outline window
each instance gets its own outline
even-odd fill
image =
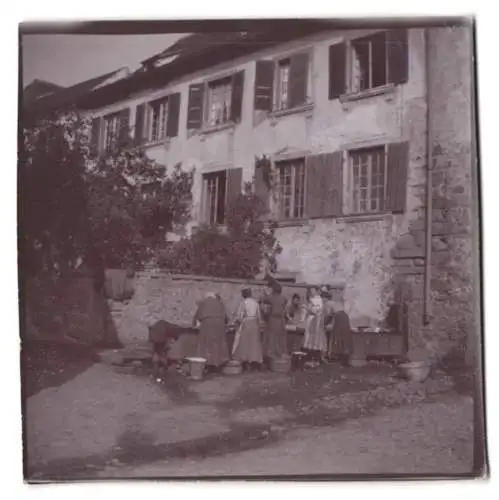
[[[232,85],[232,78],[224,78],[224,79],[213,81],[208,84],[207,109],[207,126],[213,126],[220,125],[229,122],[231,118]]]
[[[168,98],[163,98],[149,103],[149,109],[150,117],[148,135],[149,142],[158,142],[166,138],[168,103]]]
[[[105,152],[109,153],[115,151],[117,148],[119,136],[120,122],[120,113],[116,113],[104,117],[104,146]]]
[[[226,188],[227,180],[227,172],[225,171],[203,174],[203,197],[204,201],[203,206],[203,214],[204,222],[210,225],[220,225],[224,223],[225,217]]]
[[[191,130],[210,129],[217,126],[227,124],[235,124],[241,122],[244,85],[244,69],[225,77],[193,84],[189,85],[189,91],[187,115],[187,129]]]
[[[352,41],[352,61],[351,92],[359,92],[385,85],[388,83],[388,56],[386,38],[386,32],[382,32]]]
[[[290,64],[290,59],[288,58],[282,60],[278,62],[277,69],[277,82],[276,105],[276,110],[281,110],[289,108],[289,86]]]
[[[279,174],[279,215],[281,219],[287,219],[302,218],[304,215],[305,189],[305,164],[304,159],[278,162],[276,166]]]
[[[274,62],[274,78],[272,106],[272,111],[279,111],[297,108],[306,104],[310,100],[309,93],[310,84],[309,81],[309,52],[301,52]]]
[[[386,173],[387,167],[386,155],[384,146],[374,148],[355,151],[349,153],[352,176],[352,205],[351,209],[353,213],[362,213],[379,212],[385,210],[385,205],[387,181],[387,177]]]

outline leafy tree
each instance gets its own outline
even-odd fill
[[[89,241],[85,170],[88,153],[88,135],[87,124],[74,113],[59,117],[51,117],[38,121],[35,126],[25,129],[23,136],[24,141],[19,153],[18,185],[19,189],[19,248],[20,270],[22,275],[36,274],[40,270],[63,272],[74,265],[76,259],[88,252]]]
[[[171,175],[167,177],[165,167],[152,160],[141,149],[128,149],[115,154],[109,155],[98,160],[87,176],[88,194],[91,230],[97,250],[107,267],[135,266],[149,260],[155,248],[163,244],[166,231],[172,231],[188,222],[190,211],[193,172],[182,171],[180,163],[175,166]]]
[[[25,273],[32,274],[45,270],[57,275],[70,270],[81,260],[89,262],[91,266],[110,267],[134,266],[142,264],[164,240],[165,232],[185,225],[189,218],[193,172],[183,172],[179,163],[168,176],[165,167],[150,159],[143,150],[122,143],[116,151],[97,158],[91,150],[89,139],[90,123],[73,112],[60,116],[51,116],[32,124],[23,130],[23,142],[19,157],[19,235],[20,267]]]

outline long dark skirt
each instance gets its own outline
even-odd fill
[[[284,318],[282,317],[270,316],[263,335],[263,351],[264,357],[272,359],[279,358],[288,353],[287,342],[287,335]]]
[[[201,324],[197,340],[197,356],[201,357],[206,359],[206,364],[210,366],[220,366],[229,360],[229,352],[227,340],[225,323],[223,319],[213,318],[209,318],[202,321]]]
[[[348,315],[343,310],[335,314],[333,329],[330,333],[328,352],[329,356],[338,356],[343,357],[352,355],[353,349],[353,340],[350,322]]]

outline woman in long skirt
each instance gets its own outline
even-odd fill
[[[353,351],[353,342],[351,326],[349,317],[345,311],[339,310],[333,314],[333,324],[330,336],[328,350],[328,354],[330,358],[335,357],[340,359],[345,365],[347,363],[349,358]]]
[[[232,350],[232,358],[239,361],[246,367],[249,363],[254,368],[261,364],[263,360],[262,347],[260,331],[261,320],[258,302],[252,297],[252,293],[250,289],[241,290],[243,299],[236,313],[236,322],[238,326],[236,333]]]
[[[305,330],[304,349],[309,353],[312,360],[317,362],[322,361],[327,351],[327,342],[325,333],[324,316],[324,303],[317,288],[314,287],[310,289]]]
[[[269,314],[263,338],[263,347],[264,357],[268,360],[276,359],[288,354],[287,340],[286,321],[287,300],[282,295],[282,289],[279,283],[276,281],[271,283],[272,291],[272,295],[267,299],[269,306]]]
[[[228,321],[224,305],[222,301],[216,298],[215,294],[209,292],[199,304],[193,319],[194,326],[200,323],[199,333],[197,337],[197,356],[206,359],[206,366],[209,371],[217,371],[217,369],[229,360],[229,353],[227,341],[226,326]]]

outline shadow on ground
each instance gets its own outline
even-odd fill
[[[74,378],[99,360],[92,348],[82,345],[62,344],[51,341],[32,340],[23,342],[21,353],[21,365],[23,393],[24,397],[30,397],[45,388],[59,386]]]
[[[115,448],[104,454],[70,460],[55,461],[27,474],[30,480],[59,480],[95,478],[98,471],[110,466],[136,466],[169,459],[202,458],[217,456],[265,447],[278,442],[292,429],[298,427],[310,427],[335,426],[349,419],[373,414],[381,408],[402,406],[405,402],[396,398],[388,401],[382,397],[366,398],[365,395],[384,388],[388,391],[397,384],[396,369],[388,364],[369,365],[363,368],[346,368],[335,363],[309,371],[279,374],[269,372],[245,374],[240,377],[209,376],[203,382],[192,382],[172,369],[159,385],[176,405],[210,405],[215,407],[221,419],[228,423],[227,431],[199,438],[169,443],[157,443],[154,435],[141,429],[140,425],[127,427],[118,439]],[[128,372],[140,377],[151,377],[150,367],[141,365]]]

